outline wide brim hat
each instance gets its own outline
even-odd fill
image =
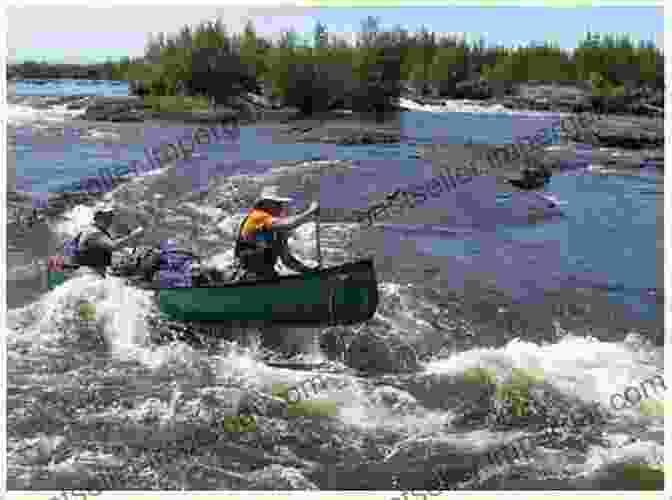
[[[283,203],[288,203],[293,201],[294,198],[279,196],[277,187],[273,186],[268,186],[263,188],[261,193],[256,201],[262,201],[266,200],[278,202]]]

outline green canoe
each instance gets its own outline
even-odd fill
[[[379,301],[376,277],[372,259],[364,259],[359,261],[294,276],[287,276],[265,281],[231,283],[212,287],[161,288],[157,291],[160,310],[168,319],[184,321],[249,322],[278,323],[306,326],[349,325],[366,321],[374,315]]]

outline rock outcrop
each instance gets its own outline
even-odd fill
[[[498,103],[510,109],[523,110],[553,111],[568,112],[583,112],[636,115],[645,116],[662,116],[664,112],[664,96],[662,91],[645,88],[630,89],[625,95],[606,97],[594,95],[592,89],[588,83],[584,82],[568,83],[564,84],[527,82],[519,85],[514,96],[498,99],[494,99],[492,103]]]
[[[457,83],[455,87],[455,98],[460,99],[483,100],[491,98],[493,95],[493,90],[491,86],[487,81],[481,80],[471,80]]]
[[[143,101],[140,97],[98,97],[88,106],[82,119],[94,121],[111,121],[115,122],[130,121],[143,121],[145,118],[145,107]]]
[[[329,144],[346,145],[359,145],[382,144],[398,143],[400,140],[400,134],[395,132],[371,131],[344,131],[336,134],[334,130],[328,130],[326,135],[323,135],[324,131],[317,129],[300,129],[293,132],[298,142],[317,142]]]
[[[598,146],[631,150],[652,149],[662,149],[664,145],[664,129],[662,120],[640,117],[626,117],[615,115],[596,115],[588,130],[577,129],[576,134],[570,134],[564,131],[560,134],[574,141],[588,143]]]
[[[218,107],[213,111],[155,111],[145,104],[141,97],[134,96],[130,97],[96,97],[78,101],[68,106],[74,109],[80,109],[86,106],[86,110],[82,117],[84,120],[118,122],[139,122],[151,119],[158,120],[177,121],[191,123],[216,123],[228,120],[233,117],[245,116],[246,109],[235,109],[231,107]],[[254,106],[247,103],[248,108]]]
[[[604,130],[595,130],[594,133],[598,140],[600,145],[606,147],[613,147],[625,149],[639,149],[660,148],[664,148],[664,131],[658,134],[644,131],[630,130],[631,131],[621,130],[616,130],[609,127]]]

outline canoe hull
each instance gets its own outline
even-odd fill
[[[215,287],[163,288],[158,291],[158,301],[161,312],[170,319],[181,321],[204,321],[242,323],[251,322],[305,326],[351,325],[371,319],[377,309],[379,298],[374,267],[371,258],[296,276],[288,276],[261,282],[232,283]]]

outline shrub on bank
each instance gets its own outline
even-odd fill
[[[548,43],[514,48],[486,47],[484,41],[469,42],[449,36],[438,36],[425,30],[412,34],[399,27],[391,30],[382,29],[377,19],[369,17],[362,25],[356,44],[329,35],[324,24],[316,28],[314,40],[302,38],[292,30],[286,31],[276,43],[258,36],[250,22],[241,35],[229,35],[221,22],[202,23],[194,29],[185,28],[179,33],[165,37],[162,33],[148,44],[143,60],[116,65],[131,83],[131,93],[143,95],[171,95],[184,92],[194,95],[205,95],[219,103],[227,104],[227,100],[244,92],[261,92],[259,81],[271,83],[273,95],[289,106],[297,107],[305,114],[319,112],[341,102],[356,111],[382,111],[394,108],[394,102],[400,91],[400,81],[411,81],[424,94],[429,91],[444,97],[482,99],[511,94],[515,85],[533,80],[552,82],[581,82],[593,79],[596,83],[593,104],[598,109],[626,110],[621,101],[631,94],[623,89],[627,83],[637,87],[650,86],[658,90],[664,89],[664,62],[662,50],[649,43],[636,43],[626,37],[588,35],[572,53]],[[577,106],[589,106],[581,101]]]
[[[288,86],[282,91],[284,95],[284,102],[285,106],[297,107],[304,114],[327,111],[330,95],[334,95],[336,89],[334,84],[337,80],[330,78],[328,66],[305,61],[290,64],[288,68]]]

